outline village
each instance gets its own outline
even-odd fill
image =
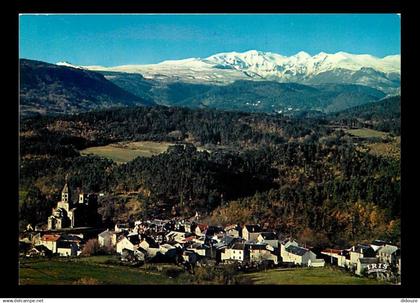
[[[62,191],[61,198],[48,220],[48,228],[43,230],[29,226],[25,231],[20,233],[19,246],[20,256],[24,258],[57,256],[62,257],[78,257],[82,255],[83,249],[93,241],[104,252],[118,255],[121,261],[127,264],[141,265],[147,263],[172,263],[180,265],[193,272],[195,266],[222,266],[226,264],[235,264],[238,270],[251,268],[300,267],[314,267],[337,266],[359,276],[373,276],[378,279],[393,280],[401,276],[401,251],[399,247],[381,240],[355,245],[349,248],[337,249],[328,248],[315,252],[309,247],[298,242],[289,236],[285,236],[271,230],[260,224],[248,224],[241,226],[235,223],[225,226],[214,226],[201,223],[199,214],[189,218],[156,219],[117,223],[113,228],[98,228],[97,196],[80,194],[77,205],[71,204],[67,182]]]

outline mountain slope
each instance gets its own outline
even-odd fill
[[[118,106],[149,105],[153,105],[153,102],[141,97],[132,94],[126,91],[104,78],[104,76],[98,73],[66,66],[59,66],[43,62],[24,59],[20,59],[20,106],[21,114],[27,114],[36,112],[41,113],[72,113],[94,109]]]
[[[129,65],[112,67],[90,66],[84,67],[90,70],[113,71],[143,74],[145,78],[171,82],[177,81],[199,83],[227,84],[239,80],[256,80],[284,82],[294,82],[306,84],[338,83],[367,85],[381,90],[388,94],[398,92],[400,84],[400,56],[396,55],[379,58],[369,55],[357,55],[341,52],[334,54],[320,53],[314,56],[301,52],[289,57],[273,53],[252,50],[242,53],[234,52],[217,54],[206,58],[192,58],[180,60],[164,61],[158,64],[140,65]]]
[[[374,102],[386,96],[383,92],[369,87],[359,85],[329,84],[316,85],[312,86],[293,83],[281,83],[273,81],[261,81],[239,80],[227,85],[217,85],[180,82],[169,82],[145,79],[139,75],[119,72],[101,72],[112,82],[135,95],[148,96],[157,103],[170,106],[203,107],[254,112],[275,112],[279,113],[292,112],[303,110],[315,110],[325,112],[331,112],[370,102]]]
[[[365,104],[358,106],[352,107],[342,111],[335,113],[330,116],[340,118],[356,117],[367,120],[377,119],[375,120],[384,119],[389,119],[400,118],[401,112],[401,100],[400,96],[395,96],[391,97],[388,97],[374,103]]]
[[[279,113],[294,112],[305,110],[315,110],[325,112],[332,112],[351,107],[357,105],[376,101],[386,96],[382,92],[371,88],[358,85],[338,85],[332,84],[315,87],[293,83],[281,83],[270,81],[237,81],[226,86],[217,86],[203,94],[184,100],[183,105],[193,105],[203,107],[208,107],[232,110],[230,109],[263,112],[275,112]]]
[[[400,96],[394,96],[385,98],[377,102],[365,104],[347,109],[342,111],[331,114],[328,118],[332,121],[347,124],[362,124],[363,126],[386,132],[390,132],[396,135],[400,135],[401,129],[401,101]]]

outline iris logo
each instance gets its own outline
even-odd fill
[[[383,263],[378,263],[374,264],[369,264],[367,267],[367,272],[368,274],[372,273],[383,272],[387,272],[389,270],[389,266],[387,264]]]

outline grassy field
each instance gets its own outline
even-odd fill
[[[354,136],[360,137],[363,138],[385,138],[388,134],[388,133],[375,130],[366,128],[362,128],[358,129],[353,129],[345,130],[345,132]]]
[[[105,146],[91,147],[80,151],[82,155],[93,154],[110,159],[118,163],[125,163],[130,161],[140,156],[143,157],[150,157],[165,152],[172,143],[164,142],[139,141],[135,142],[122,142],[110,144]]]
[[[92,154],[107,158],[112,160],[118,163],[125,163],[131,161],[137,157],[149,157],[160,154],[166,152],[170,145],[174,145],[173,143],[165,142],[141,141],[137,141],[135,142],[120,142],[111,144],[104,146],[92,147],[84,149],[80,151],[82,155]],[[204,151],[205,149],[198,147],[197,150],[200,151]]]
[[[388,143],[378,143],[366,144],[369,149],[369,153],[376,156],[390,157],[391,158],[400,159],[401,155],[400,146],[400,144],[395,142],[392,142]]]
[[[190,274],[183,272],[180,268],[170,264],[150,264],[145,267],[131,267],[106,264],[110,260],[117,260],[116,256],[94,256],[88,257],[68,259],[64,258],[42,259],[21,259],[19,272],[20,278],[20,284],[37,285],[65,285],[89,282],[93,284],[147,285],[158,284],[162,285],[177,284],[192,284],[197,283]],[[252,273],[238,274],[237,280],[240,284],[297,285],[320,285],[324,284],[351,285],[384,284],[380,281],[353,276],[336,268],[326,267],[324,268],[307,268],[275,269]],[[180,274],[175,277],[168,277],[167,269],[177,270]],[[210,281],[201,281],[200,284],[215,284]]]
[[[287,285],[358,285],[383,284],[383,282],[377,280],[361,277],[353,276],[349,273],[344,272],[336,268],[325,267],[321,268],[302,268],[280,269],[274,269],[266,271],[243,274],[241,278],[251,284]]]
[[[363,152],[367,152],[375,156],[397,159],[399,160],[401,156],[401,150],[400,145],[401,147],[400,137],[394,137],[396,138],[391,138],[385,142],[368,143],[361,145],[360,144],[357,148],[358,150]]]
[[[62,285],[80,283],[81,279],[89,281],[93,284],[125,284],[130,285],[165,284],[187,284],[189,280],[188,274],[183,273],[175,278],[171,278],[166,275],[165,269],[175,266],[171,265],[159,265],[163,268],[161,272],[154,270],[148,270],[144,268],[139,268],[114,265],[109,265],[104,262],[114,257],[102,256],[91,257],[72,259],[61,259],[57,258],[50,260],[46,259],[20,260],[19,281],[21,285]]]

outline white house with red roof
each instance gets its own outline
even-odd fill
[[[42,236],[40,245],[41,244],[48,248],[52,253],[57,253],[57,244],[61,236],[58,234],[46,234]]]

